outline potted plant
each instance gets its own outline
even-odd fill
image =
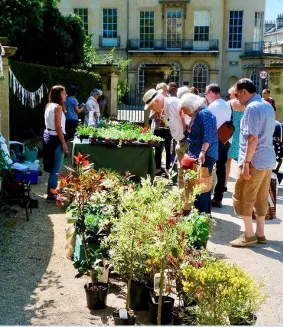
[[[201,325],[223,325],[236,324],[251,316],[254,312],[258,310],[260,306],[264,301],[265,296],[263,290],[263,286],[262,282],[258,283],[239,267],[225,262],[226,261],[216,259],[205,262],[203,266],[199,267],[188,265],[183,268],[184,282],[183,280],[184,291],[191,295],[193,293],[197,303],[196,322]]]
[[[78,138],[79,136],[81,143],[83,139],[88,139],[94,135],[95,135],[95,129],[91,126],[80,124],[79,124],[76,132],[78,136]]]
[[[119,210],[119,219],[113,219],[111,233],[105,242],[111,249],[111,262],[113,263],[114,269],[127,283],[127,295],[125,307],[129,316],[121,318],[119,310],[114,313],[114,318],[115,324],[133,324],[135,319],[133,310],[138,310],[143,311],[148,309],[149,294],[146,288],[142,284],[146,270],[146,261],[148,257],[147,248],[147,236],[150,232],[150,226],[146,224],[146,218],[144,215],[146,208],[144,209],[142,189],[135,189],[124,194]]]
[[[152,261],[157,263],[159,267],[159,281],[155,280],[155,289],[159,289],[159,295],[152,297],[152,301],[150,304],[150,321],[158,324],[158,325],[171,323],[172,317],[172,312],[174,304],[174,298],[164,295],[166,290],[170,294],[170,285],[165,290],[165,271],[167,267],[167,257],[179,248],[178,239],[181,229],[180,223],[173,216],[174,211],[181,205],[181,197],[179,189],[174,188],[170,190],[167,188],[168,182],[163,179],[155,179],[151,186],[152,198],[153,200],[148,211],[148,216],[151,227],[151,241],[149,245],[149,255]]]
[[[75,215],[67,222],[74,224],[76,234],[81,236],[84,259],[75,261],[74,266],[78,269],[79,273],[76,277],[86,274],[90,275],[91,279],[91,283],[86,284],[85,289],[87,293],[87,298],[89,293],[93,295],[93,301],[88,301],[88,305],[97,303],[101,304],[99,300],[101,298],[100,294],[107,294],[106,289],[97,283],[99,274],[106,266],[105,261],[100,258],[101,254],[101,250],[93,251],[88,247],[86,236],[87,225],[86,224],[86,215],[89,209],[89,204],[94,194],[100,192],[103,188],[102,184],[104,179],[105,172],[102,171],[98,172],[92,168],[92,166],[87,159],[88,155],[83,155],[78,152],[78,156],[74,156],[75,168],[66,167],[68,172],[67,175],[60,174],[58,186],[56,189],[51,191],[57,195],[57,202],[59,206],[63,202],[65,197],[70,198],[75,208]]]

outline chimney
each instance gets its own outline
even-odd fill
[[[276,28],[278,29],[282,27],[283,27],[283,14],[279,14],[277,17],[276,22]]]
[[[265,33],[269,31],[270,29],[275,28],[276,28],[276,21],[265,21]]]

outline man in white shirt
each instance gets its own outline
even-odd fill
[[[164,109],[164,113],[167,119],[171,134],[173,138],[177,143],[176,149],[178,169],[178,186],[180,189],[184,189],[184,172],[182,168],[181,161],[187,149],[187,142],[184,135],[184,129],[182,121],[179,112],[180,110],[179,105],[180,99],[174,96],[170,97],[165,97],[161,94],[162,90],[157,91],[154,89],[149,89],[144,95],[143,100],[145,104],[144,110],[150,110],[157,113]],[[184,204],[184,209],[178,214],[185,215],[190,212],[190,206],[186,199],[185,192],[182,192]]]
[[[216,84],[211,84],[206,87],[205,95],[209,104],[208,109],[212,111],[216,118],[217,124],[218,129],[226,122],[231,120],[232,111],[230,106],[221,98],[220,91],[220,87]],[[214,197],[212,201],[211,205],[215,207],[221,208],[222,206],[223,193],[226,191],[225,187],[226,169],[226,165],[230,143],[228,141],[225,145],[220,143],[219,144],[219,158],[216,165],[217,184],[214,191]]]
[[[84,109],[85,115],[84,124],[93,126],[97,127],[99,122],[100,114],[100,110],[99,105],[97,99],[102,95],[102,91],[98,89],[94,89],[91,93],[85,105],[85,111]]]

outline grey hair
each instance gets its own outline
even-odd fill
[[[190,91],[188,87],[187,86],[183,86],[177,89],[177,97],[180,98],[185,94],[188,93],[190,93]]]
[[[162,82],[162,83],[157,84],[156,89],[157,91],[162,89],[164,91],[168,91],[168,85],[166,83]]]
[[[98,89],[94,89],[91,91],[91,95],[93,95],[97,94],[101,96],[103,94],[102,90]]]
[[[204,105],[204,99],[199,96],[192,93],[187,93],[189,94],[184,94],[180,100],[180,108],[184,107],[189,109],[193,112],[194,112],[200,107]]]

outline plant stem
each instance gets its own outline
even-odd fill
[[[159,292],[158,309],[158,316],[157,325],[161,325],[161,321],[162,307],[163,294],[164,276],[165,264],[165,260],[166,259],[162,258],[161,263],[161,268],[160,285]]]
[[[85,260],[88,260],[87,247],[85,238],[85,234],[83,231],[82,236],[82,242],[85,258]]]
[[[129,307],[130,301],[130,292],[132,279],[133,271],[133,256],[135,233],[134,233],[132,237],[131,247],[130,252],[131,250],[130,263],[129,277],[128,279],[127,292],[126,309],[130,308]]]

